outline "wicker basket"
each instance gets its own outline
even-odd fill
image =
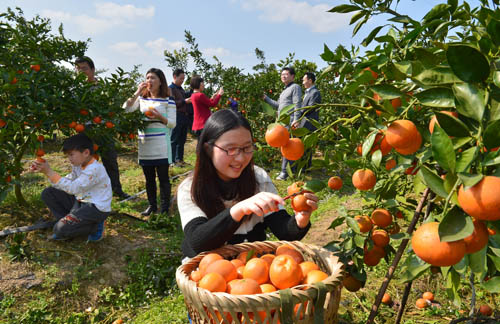
[[[305,260],[316,262],[320,269],[331,276],[319,284],[315,284],[311,287],[293,288],[270,293],[251,295],[233,295],[225,293],[213,293],[197,287],[196,283],[189,279],[190,273],[196,269],[203,256],[210,252],[203,252],[178,268],[176,272],[177,283],[183,294],[190,317],[195,324],[236,323],[282,324],[297,323],[336,323],[341,291],[342,269],[343,264],[330,252],[325,249],[296,241],[292,242],[278,241],[266,241],[224,246],[211,252],[215,252],[228,259],[234,258],[241,252],[253,249],[259,255],[274,252],[278,246],[286,243],[293,246],[302,253]],[[298,310],[293,308],[299,303]],[[323,308],[318,311],[317,311],[322,304]],[[257,312],[261,315],[254,317]],[[323,319],[320,318],[323,312]]]

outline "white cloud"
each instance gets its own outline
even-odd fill
[[[133,22],[137,22],[141,19],[154,17],[155,12],[155,8],[151,6],[147,8],[139,8],[132,5],[121,5],[110,2],[103,3],[95,3],[95,16],[90,16],[85,14],[77,15],[62,11],[52,10],[43,10],[41,15],[49,18],[55,22],[61,22],[67,25],[76,25],[82,33],[90,35],[95,35],[109,30],[116,27],[129,27],[133,26]]]
[[[183,47],[186,47],[186,44],[180,41],[169,42],[164,38],[160,37],[160,38],[146,42],[145,46],[150,49],[151,49],[153,54],[160,56],[163,56],[165,50],[171,51],[176,50],[178,50]]]
[[[136,42],[116,42],[118,43],[110,44],[109,48],[115,51],[120,53],[122,55],[134,56],[138,56],[146,54],[143,48]]]
[[[220,47],[216,47],[218,48],[206,48],[202,50],[202,53],[208,57],[217,56],[218,58],[231,55],[231,53],[228,49]]]
[[[245,10],[254,11],[260,11],[259,19],[273,23],[283,23],[290,21],[295,24],[303,25],[310,29],[312,32],[319,33],[333,32],[348,25],[350,18],[348,15],[335,14],[326,12],[333,7],[331,4],[319,4],[313,5],[305,1],[301,2],[293,0],[275,0],[271,1],[265,0],[240,0],[241,5]]]

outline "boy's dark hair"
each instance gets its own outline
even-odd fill
[[[83,134],[78,134],[73,136],[72,136],[63,141],[63,146],[62,150],[65,154],[71,151],[76,150],[80,152],[84,152],[87,148],[92,156],[94,154],[93,143],[92,141],[87,135]]]
[[[315,74],[311,72],[307,72],[306,74],[305,72],[306,77],[314,83],[315,83],[316,79],[315,75],[313,75]]]
[[[292,67],[286,67],[282,69],[281,72],[286,71],[287,71],[291,74],[289,75],[295,75],[295,69]]]
[[[173,71],[173,76],[178,77],[180,75],[185,73],[182,69],[178,68],[177,68]]]
[[[204,82],[203,78],[201,76],[197,75],[195,76],[193,76],[190,82],[190,87],[195,90],[198,90],[200,87],[202,82]]]
[[[83,63],[87,63],[91,69],[95,69],[95,67],[94,63],[91,58],[87,56],[82,56],[84,57],[80,57],[75,60],[75,65]]]

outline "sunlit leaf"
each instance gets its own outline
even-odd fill
[[[457,77],[466,82],[480,82],[485,80],[488,78],[490,71],[490,66],[487,58],[477,49],[469,45],[450,45],[446,53],[449,65]],[[470,63],[474,61],[474,65]]]
[[[439,125],[449,136],[460,137],[464,137],[471,136],[468,127],[459,119],[451,115],[439,112],[435,113]]]
[[[439,232],[440,240],[444,242],[450,242],[457,241],[466,237],[472,234],[474,230],[474,226],[472,222],[472,219],[459,208],[456,206],[450,210],[449,210],[439,225]]]
[[[441,167],[446,170],[450,172],[454,172],[455,168],[456,160],[455,151],[454,151],[452,142],[448,135],[437,123],[434,128],[434,131],[431,136],[431,147],[433,155],[436,160]]]
[[[496,276],[496,277],[491,278],[487,281],[482,283],[481,286],[487,291],[491,293],[500,293],[500,276]]]
[[[470,117],[477,121],[481,121],[484,113],[485,108],[485,104],[484,91],[476,86],[472,84],[468,83],[461,83],[453,85],[452,89],[459,104],[456,107],[460,114]]]
[[[448,108],[455,107],[455,100],[453,92],[451,89],[443,87],[434,87],[427,90],[417,93],[414,95],[419,101],[419,103],[425,106],[440,108]]]
[[[415,81],[420,83],[426,86],[441,85],[447,85],[456,83],[461,81],[453,72],[450,68],[444,67],[438,67],[430,69],[425,69],[413,78]]]
[[[421,179],[433,192],[442,197],[445,198],[449,195],[448,194],[443,185],[443,179],[441,179],[438,175],[431,171],[428,167],[424,165],[419,169],[418,174],[418,175]]]

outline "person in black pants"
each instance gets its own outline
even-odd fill
[[[111,184],[113,195],[121,199],[126,199],[131,196],[124,192],[120,181],[119,170],[117,159],[117,154],[114,140],[107,140],[104,138],[100,138],[94,140],[98,146],[102,148],[101,154],[102,162],[111,181]],[[94,83],[98,81],[95,76],[95,66],[93,61],[88,57],[84,56],[76,59],[75,64],[77,71],[86,74],[88,82]]]
[[[185,258],[191,258],[202,252],[218,248],[227,243],[232,244],[265,240],[267,228],[281,240],[301,240],[309,230],[311,212],[317,209],[318,197],[312,193],[305,193],[306,203],[310,208],[306,211],[295,212],[291,216],[284,208],[285,202],[279,195],[269,175],[261,168],[253,165],[253,156],[254,148],[252,132],[248,121],[240,114],[228,109],[216,111],[209,117],[199,138],[197,146],[197,158],[193,174],[184,180],[179,186],[177,194],[177,203],[184,233],[182,248]]]
[[[184,147],[187,137],[189,119],[188,114],[188,104],[191,104],[191,98],[186,98],[186,94],[182,86],[185,79],[185,72],[181,69],[175,69],[173,73],[173,81],[169,87],[171,90],[176,106],[176,125],[172,132],[171,140],[173,163],[179,166],[185,166],[184,158]]]

